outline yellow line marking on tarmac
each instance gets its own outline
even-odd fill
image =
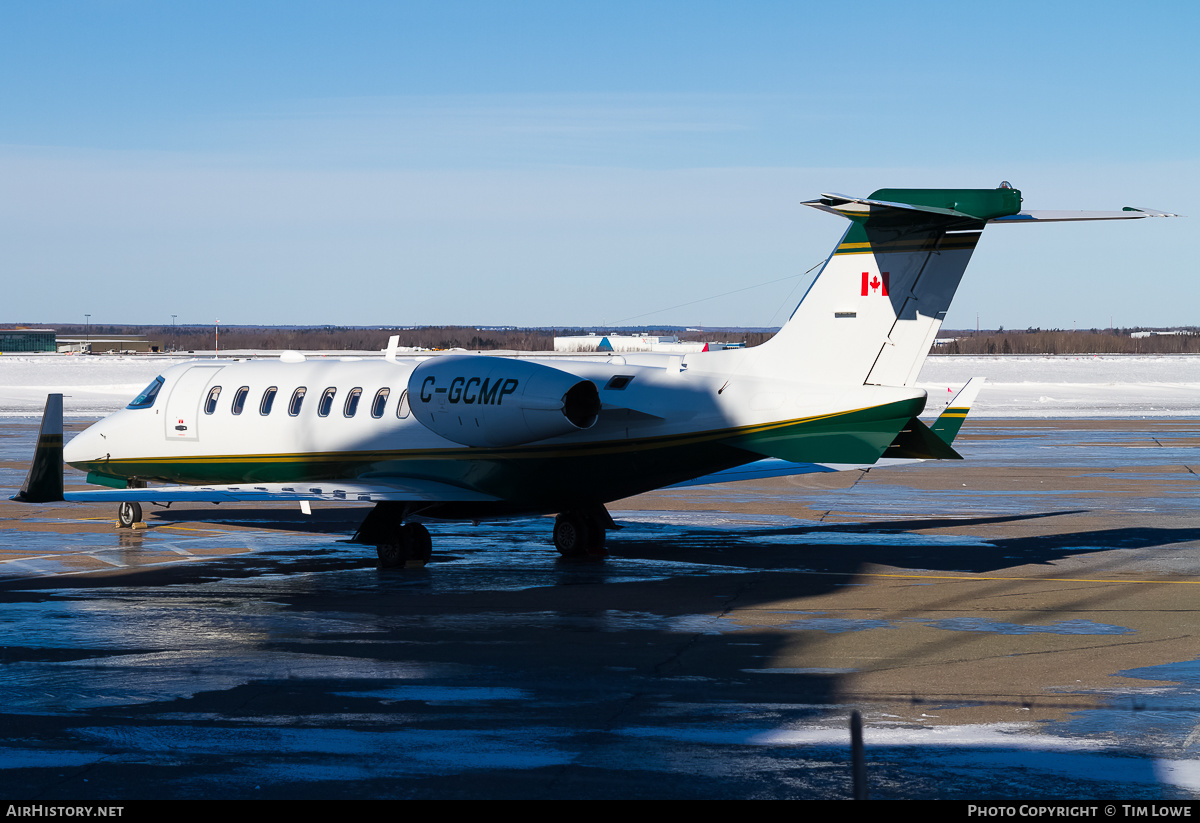
[[[155,530],[171,529],[175,530],[195,532],[207,532],[222,533],[225,531],[216,527],[198,528],[162,524],[164,525],[155,525]]]
[[[200,528],[188,527],[166,524],[159,524],[152,527],[156,531],[166,529],[170,529],[186,531],[201,532],[224,533],[225,530],[215,527],[206,527]],[[113,518],[99,517],[97,518],[80,518],[68,520],[64,519],[64,522],[80,522],[89,523],[93,522],[108,523],[113,523]]]
[[[903,579],[931,579],[977,581],[987,581],[1071,582],[1119,584],[1142,583],[1200,585],[1200,580],[1123,580],[1044,577],[1005,577],[983,576],[928,575],[840,572],[803,572],[807,574],[832,576],[892,578]]]

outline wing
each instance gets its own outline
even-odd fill
[[[139,488],[69,491],[62,496],[72,502],[131,502],[164,504],[175,502],[263,502],[330,501],[374,503],[387,501],[408,502],[491,502],[500,498],[446,484],[428,480],[397,478],[369,482],[339,481],[274,484],[202,485],[194,486],[175,485]]]

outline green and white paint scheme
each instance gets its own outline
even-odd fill
[[[614,527],[603,505],[631,495],[664,487],[876,465],[881,461],[956,458],[951,443],[971,398],[961,395],[931,429],[918,420],[928,398],[914,383],[982,232],[988,224],[1170,216],[1149,210],[1106,212],[1022,212],[1020,192],[1005,184],[996,189],[879,190],[866,199],[827,194],[804,205],[846,217],[850,225],[781,332],[760,347],[699,353],[547,356],[428,355],[397,357],[394,342],[380,359],[307,359],[294,353],[270,360],[192,362],[167,369],[144,397],[79,434],[65,446],[65,460],[97,483],[124,488],[66,493],[67,500],[169,503],[173,501],[353,501],[376,504],[358,537],[377,546],[385,564],[429,545],[422,518],[484,519],[534,513],[559,513],[554,542],[563,553],[603,553],[604,530]]]

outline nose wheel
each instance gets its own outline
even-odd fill
[[[142,523],[143,517],[142,508],[138,502],[123,502],[119,504],[117,516],[117,523],[120,528],[136,528],[136,524]]]

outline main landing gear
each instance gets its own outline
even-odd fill
[[[404,567],[411,564],[423,566],[431,559],[432,549],[432,540],[429,532],[424,525],[417,523],[404,523],[395,528],[389,540],[385,543],[375,544],[380,568]]]
[[[556,517],[553,533],[554,546],[563,557],[574,558],[601,558],[607,555],[605,547],[606,530],[619,528],[602,505],[590,508],[573,510],[561,513]]]
[[[412,513],[406,504],[381,501],[366,516],[351,542],[376,546],[379,568],[422,566],[432,557],[432,539],[424,525],[404,521]]]
[[[350,542],[376,546],[379,568],[412,567],[424,566],[431,558],[432,542],[429,532],[421,523],[405,522],[418,513],[408,504],[397,502],[380,502],[368,513]],[[605,547],[606,531],[620,529],[602,504],[561,512],[555,519],[553,534],[554,546],[564,558],[604,558],[607,554]]]

